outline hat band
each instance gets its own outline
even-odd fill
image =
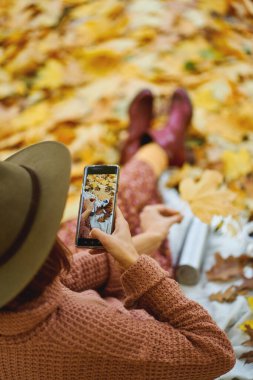
[[[25,166],[21,165],[29,174],[31,179],[32,185],[32,195],[29,207],[29,209],[22,227],[19,232],[16,238],[8,249],[4,253],[4,254],[0,256],[0,266],[4,265],[8,261],[9,261],[22,246],[26,238],[30,231],[32,226],[38,209],[38,205],[40,196],[40,186],[39,181],[36,174],[32,169]]]

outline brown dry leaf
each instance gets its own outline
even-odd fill
[[[233,302],[236,299],[238,295],[242,295],[246,294],[249,290],[253,290],[253,278],[248,279],[246,277],[241,284],[237,286],[232,285],[223,292],[221,291],[214,293],[209,296],[210,301],[216,301],[221,303],[226,302],[231,303],[229,302]]]
[[[247,176],[243,182],[243,188],[245,189],[247,196],[253,198],[253,174],[252,174],[248,176]]]
[[[253,363],[253,351],[248,351],[250,352],[247,352],[241,355],[239,359],[245,359],[245,362],[246,364]]]
[[[230,303],[234,301],[237,297],[237,291],[236,287],[232,285],[227,289],[224,292],[220,291],[216,293],[214,293],[209,296],[210,301],[216,301],[221,303],[226,302]]]
[[[179,186],[179,191],[182,199],[188,202],[191,209],[194,214],[205,223],[210,223],[213,216],[216,215],[220,215],[225,216],[238,214],[238,209],[232,205],[235,198],[235,194],[222,185],[223,181],[223,177],[219,172],[212,170],[205,170],[202,175],[199,181],[197,182],[190,178],[187,178],[182,181]]]
[[[244,292],[249,290],[253,290],[253,278],[244,278],[243,282],[239,285],[237,286],[237,290],[239,293]],[[250,260],[251,262],[252,264],[252,260]]]
[[[244,0],[242,1],[247,11],[252,15],[253,15],[253,5],[251,1],[249,0]]]
[[[209,281],[227,281],[239,278],[243,276],[243,270],[244,266],[248,265],[252,260],[250,256],[244,254],[237,257],[230,256],[224,259],[218,251],[215,255],[216,263],[206,273]]]
[[[245,327],[245,333],[249,335],[250,339],[242,343],[245,346],[253,346],[253,328],[249,325],[246,324]]]

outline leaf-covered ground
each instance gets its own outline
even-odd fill
[[[186,0],[182,1],[136,0],[129,1],[103,0],[88,1],[76,0],[2,0],[0,10],[0,157],[2,160],[16,150],[31,143],[48,139],[61,141],[68,145],[73,157],[72,184],[68,205],[71,214],[71,203],[76,201],[79,193],[83,164],[103,162],[118,162],[120,146],[126,135],[128,104],[138,90],[149,87],[156,95],[154,128],[161,127],[165,117],[169,97],[176,86],[185,86],[190,93],[194,106],[194,116],[187,145],[194,150],[195,166],[202,170],[206,168],[218,169],[225,178],[229,188],[237,193],[237,205],[252,214],[252,191],[253,121],[253,6],[251,0]],[[196,180],[195,171],[187,166],[177,175],[184,179],[185,172]]]
[[[2,0],[0,8],[0,160],[5,158],[19,149],[32,143],[47,140],[61,141],[69,147],[73,158],[71,186],[65,215],[65,219],[75,216],[79,197],[82,173],[85,164],[118,163],[120,148],[127,134],[127,111],[129,103],[139,90],[150,88],[156,97],[153,128],[161,128],[164,122],[170,95],[177,86],[185,87],[189,91],[194,107],[194,116],[187,140],[188,149],[192,150],[193,162],[174,172],[167,186],[177,187],[196,215],[209,223],[214,215],[243,215],[246,221],[253,218],[253,6],[252,0],[183,0],[179,1],[145,0],[118,1],[114,0]],[[242,259],[224,261],[220,255],[219,259],[208,275],[213,282],[215,274],[228,280],[237,271],[242,276]],[[231,302],[247,290],[252,290],[252,279],[244,279],[243,283],[213,295],[213,299],[220,302]],[[252,319],[242,326],[250,337],[246,345],[252,347]],[[252,362],[252,351],[245,356],[246,362]],[[249,301],[252,308],[252,297]]]

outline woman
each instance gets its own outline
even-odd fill
[[[24,149],[0,164],[1,185],[0,189],[1,219],[0,278],[0,379],[60,379],[153,379],[191,379],[212,380],[231,369],[235,361],[233,350],[226,336],[201,306],[185,297],[176,282],[148,254],[158,248],[166,236],[171,225],[180,221],[182,216],[162,205],[146,206],[140,214],[140,224],[143,232],[132,240],[128,225],[121,212],[117,209],[116,226],[113,235],[108,235],[97,229],[92,230],[91,237],[99,239],[107,251],[93,256],[86,252],[75,254],[72,259],[69,252],[56,237],[67,193],[70,169],[70,160],[67,149],[63,145],[53,142],[44,142]],[[150,192],[155,186],[155,179],[166,166],[166,153],[156,144],[149,144],[138,151],[133,161],[128,164],[126,170],[133,165],[142,170],[142,175],[150,177]],[[125,304],[113,296],[118,290],[120,273]],[[135,181],[132,196],[143,191],[141,181]],[[19,183],[19,192],[16,191],[15,183]],[[149,162],[152,155],[157,158]]]

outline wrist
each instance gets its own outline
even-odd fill
[[[135,249],[134,249],[130,251],[127,251],[125,255],[125,259],[123,263],[122,264],[124,268],[125,269],[127,270],[128,268],[136,263],[139,257],[139,255]]]
[[[144,236],[150,240],[159,242],[159,241],[161,242],[165,238],[163,233],[159,231],[154,231],[154,229],[149,229],[144,232],[143,231],[143,236]]]

